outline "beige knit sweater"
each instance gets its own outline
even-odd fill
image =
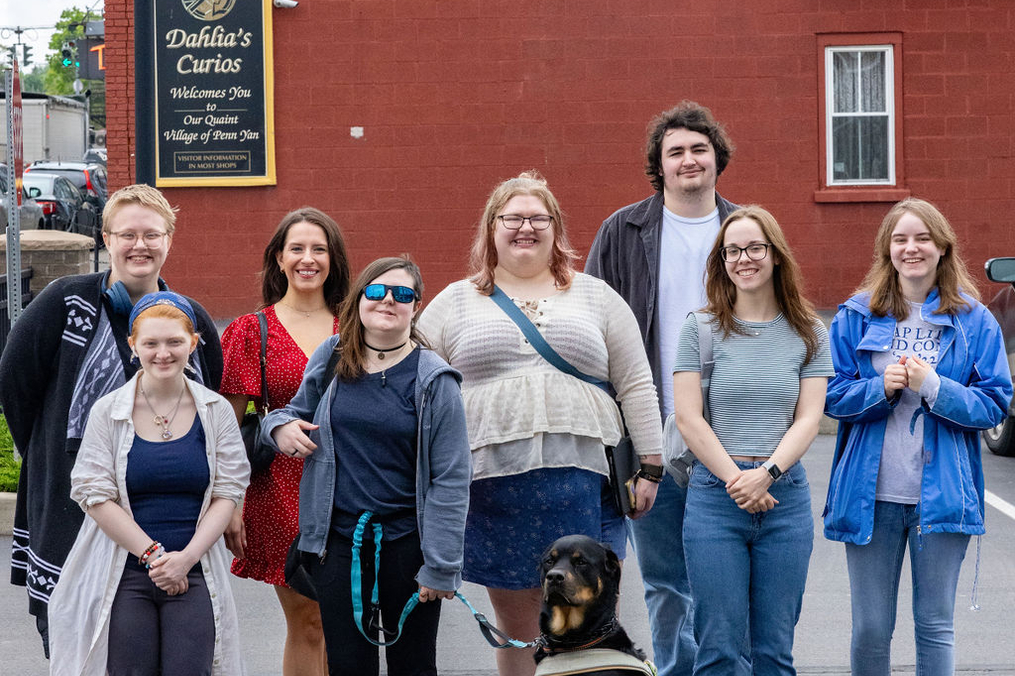
[[[575,466],[606,474],[602,445],[615,445],[622,436],[622,420],[616,404],[604,390],[559,371],[530,346],[512,320],[487,296],[479,294],[471,283],[464,279],[447,287],[425,308],[418,325],[433,349],[464,375],[463,391],[470,444],[474,453],[475,479],[544,467]],[[661,422],[655,388],[635,317],[622,298],[602,280],[577,272],[570,288],[538,302],[532,319],[549,344],[566,360],[585,373],[614,384],[635,447],[640,456],[661,453]],[[578,444],[553,442],[554,434],[581,437]],[[528,453],[520,440],[530,440],[535,452]]]

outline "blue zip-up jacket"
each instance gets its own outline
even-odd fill
[[[417,522],[424,562],[416,577],[418,583],[436,590],[456,590],[461,584],[465,522],[468,509],[471,477],[471,455],[460,388],[461,375],[430,350],[421,348],[415,390],[417,421],[416,509]],[[262,426],[262,440],[278,450],[270,434],[275,428],[298,418],[320,426],[309,435],[318,448],[305,459],[299,498],[300,549],[324,558],[330,529],[338,460],[331,423],[331,409],[337,379],[324,371],[340,336],[334,335],[316,349],[307,364],[299,390],[287,406],[268,413]]]
[[[994,317],[982,304],[966,296],[971,307],[956,314],[934,314],[941,300],[935,287],[922,306],[921,319],[943,328],[936,371],[941,383],[934,405],[928,408],[926,400],[913,416],[924,415],[924,459],[920,504],[920,531],[925,532],[954,532],[974,535],[984,533],[984,484],[978,431],[992,427],[1003,421],[1013,390],[1001,331]],[[872,353],[889,351],[897,325],[893,316],[875,317],[869,307],[869,293],[854,296],[841,305],[830,329],[831,350],[836,374],[828,388],[825,411],[840,422],[824,515],[824,531],[827,539],[866,545],[872,537],[877,479],[887,420],[896,402],[886,399],[883,377],[872,368]]]

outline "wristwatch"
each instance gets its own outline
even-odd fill
[[[658,465],[642,463],[636,475],[637,477],[656,483],[660,483],[662,479],[664,471],[662,465]]]
[[[782,470],[776,465],[774,461],[770,459],[762,464],[762,466],[769,474],[774,482],[778,480],[783,474]]]

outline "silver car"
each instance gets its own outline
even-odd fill
[[[23,191],[22,202],[20,209],[20,230],[26,230],[43,229],[45,221],[43,210],[38,204]],[[6,230],[8,219],[6,196],[8,187],[7,180],[7,170],[6,165],[0,163],[0,231]]]

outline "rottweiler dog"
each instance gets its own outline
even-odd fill
[[[542,608],[539,621],[541,633],[535,659],[537,664],[549,656],[594,648],[606,648],[621,651],[642,660],[646,659],[644,653],[635,646],[617,620],[616,612],[621,574],[620,560],[611,549],[584,535],[569,535],[556,540],[542,555],[541,566]],[[622,672],[597,672],[597,676]]]

